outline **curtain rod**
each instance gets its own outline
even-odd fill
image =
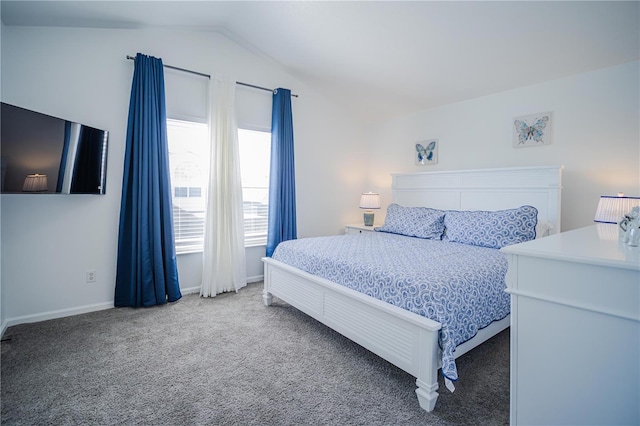
[[[208,74],[195,71],[177,67],[169,65],[163,63],[164,67],[176,70],[193,74],[204,77],[209,79],[212,77]],[[236,81],[236,84],[244,86],[262,90],[271,92],[275,92],[275,90],[247,83]],[[134,56],[127,55],[126,58],[129,60],[135,60]],[[298,94],[291,94],[292,97],[298,97]]]

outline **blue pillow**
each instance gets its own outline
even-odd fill
[[[378,231],[397,234],[427,239],[440,239],[444,230],[444,220],[445,212],[441,210],[433,209],[425,207],[405,207],[394,203],[388,206],[384,225],[375,229]]]
[[[537,208],[530,206],[522,206],[515,209],[495,211],[447,211],[444,218],[445,232],[443,240],[491,248],[498,248],[535,239],[536,235],[537,215]]]

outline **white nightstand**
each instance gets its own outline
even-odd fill
[[[366,226],[363,224],[351,224],[345,226],[345,234],[357,234],[365,232],[374,232],[374,228],[381,226],[382,225],[376,224],[372,226]]]

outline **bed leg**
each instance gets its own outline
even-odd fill
[[[416,382],[417,387],[416,392],[420,407],[428,412],[430,412],[434,410],[438,396],[438,370],[439,348],[438,342],[439,330],[421,330],[420,368]]]
[[[416,381],[417,388],[416,391],[420,407],[428,412],[433,411],[439,394],[437,393],[438,385],[437,380],[435,383],[429,384],[418,379]]]
[[[270,306],[272,303],[273,298],[272,294],[265,289],[263,291],[263,302],[265,306]]]

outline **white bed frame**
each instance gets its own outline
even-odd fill
[[[428,412],[434,409],[438,395],[437,373],[442,363],[438,341],[440,323],[410,312],[269,258],[264,258],[264,285],[263,298],[265,305],[270,306],[274,295],[417,378],[416,391],[420,406]],[[392,175],[393,202],[406,206],[425,206],[446,210],[498,210],[518,207],[527,204],[538,208],[538,222],[548,225],[551,234],[560,232],[561,166],[551,166],[396,174]],[[510,318],[508,317],[481,330],[475,337],[456,348],[456,358],[467,352],[508,327]]]

